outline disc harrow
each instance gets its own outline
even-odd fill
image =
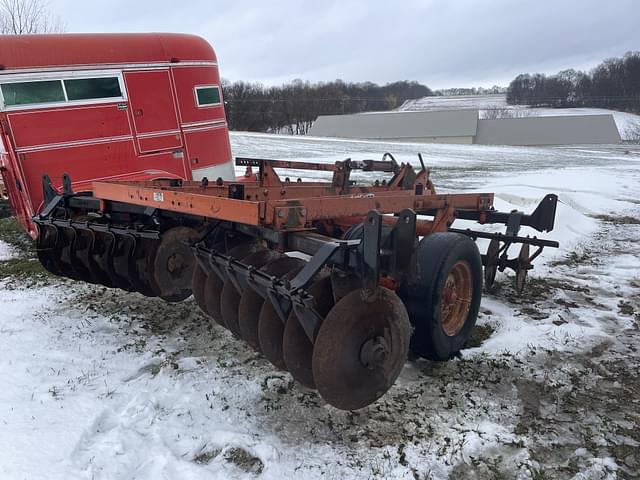
[[[490,288],[498,271],[514,270],[516,290],[522,292],[534,259],[547,247],[558,247],[557,242],[519,234],[524,225],[540,232],[553,230],[557,196],[547,195],[533,213],[495,211],[492,193],[437,194],[423,161],[417,171],[411,164],[398,164],[390,153],[379,160],[345,161],[328,164],[238,158],[236,163],[247,168],[244,182],[176,182],[95,182],[92,196],[73,194],[68,177],[62,193],[55,190],[44,176],[45,210],[33,219],[39,227],[38,256],[44,267],[54,274],[177,302],[192,296],[205,315],[256,350],[279,369],[288,371],[299,384],[315,389],[330,405],[347,410],[360,409],[379,399],[394,384],[410,352],[440,362],[456,356],[473,331],[480,303],[483,281]],[[289,181],[293,174],[282,179],[277,170],[320,171],[333,175],[330,182]],[[507,226],[504,233],[452,228],[455,219]],[[355,169],[383,177],[363,186],[350,178]],[[486,254],[480,254],[475,239],[490,239]],[[508,252],[513,245],[521,245],[517,257],[510,258]]]

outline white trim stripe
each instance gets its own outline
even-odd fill
[[[123,135],[121,136],[97,138],[84,140],[47,144],[17,148],[14,150],[18,153],[25,153],[45,150],[66,148],[73,147],[108,143],[129,141],[133,140],[133,135]]]
[[[226,125],[227,123],[225,119],[220,119],[216,120],[206,121],[192,122],[182,123],[181,126],[184,129],[193,127],[210,126],[222,125]]]
[[[182,132],[178,129],[174,130],[160,131],[153,132],[149,132],[145,133],[137,134],[137,137],[142,139],[147,138],[162,137],[160,136],[174,135],[179,134]]]
[[[183,130],[185,134],[185,135],[191,133],[203,131],[213,130],[217,130],[226,128],[226,123],[224,124],[213,125],[200,127],[190,128],[186,128]]]

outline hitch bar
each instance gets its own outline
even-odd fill
[[[474,220],[483,223],[498,223],[507,225],[509,234],[516,236],[521,226],[529,226],[540,232],[549,232],[553,230],[555,222],[555,217],[558,198],[556,194],[547,194],[542,200],[531,214],[525,214],[521,212],[515,211],[508,213],[504,212],[490,211],[483,212],[464,210],[457,210],[457,218],[467,220]],[[480,215],[485,215],[484,220]]]

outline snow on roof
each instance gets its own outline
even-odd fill
[[[462,110],[420,111],[401,112],[397,111],[344,115],[320,116],[310,130],[309,135],[354,138],[379,139],[391,139],[437,137],[450,137],[475,136],[477,127],[478,111],[474,109]]]
[[[532,146],[537,145],[601,144],[616,144],[621,142],[621,137],[613,117],[610,113],[601,115],[570,115],[493,119],[479,120],[476,139],[476,143],[480,144]]]

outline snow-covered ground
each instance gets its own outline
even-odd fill
[[[14,248],[11,245],[4,241],[0,240],[0,261],[6,261],[12,258],[15,254]]]
[[[486,95],[462,95],[440,96],[429,96],[413,100],[408,100],[399,107],[398,110],[410,111],[433,110],[458,109],[483,109],[502,108],[506,106],[506,94],[488,94]]]
[[[406,101],[398,110],[403,111],[411,111],[457,109],[471,109],[476,108],[480,110],[481,119],[485,110],[496,109],[507,109],[522,112],[529,116],[589,115],[604,114],[612,114],[622,138],[626,140],[636,137],[640,131],[640,115],[612,110],[595,108],[530,108],[526,106],[515,106],[506,104],[506,95],[502,94],[486,95],[438,96],[423,97],[419,99]]]
[[[326,405],[316,393],[299,386],[226,331],[207,322],[192,300],[176,304],[52,277],[42,281],[3,274],[3,267],[26,255],[22,249],[0,245],[0,479],[62,479],[395,478],[440,479],[503,478],[637,478],[640,474],[640,217],[640,149],[636,147],[537,148],[388,143],[237,133],[230,135],[235,156],[317,161],[374,158],[389,150],[400,161],[417,163],[416,153],[421,151],[439,191],[495,191],[497,207],[530,211],[547,191],[560,195],[556,230],[546,236],[561,241],[561,249],[543,251],[523,297],[514,293],[512,275],[499,274],[496,288],[484,296],[475,339],[458,359],[445,363],[409,360],[396,385],[378,402],[358,412],[341,412]]]

